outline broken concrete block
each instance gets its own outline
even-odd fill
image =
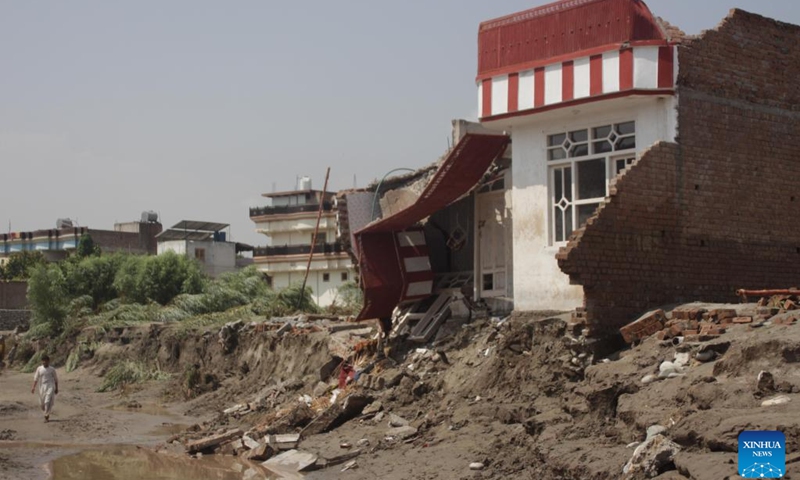
[[[366,406],[368,407],[365,407],[362,413],[365,415],[376,414],[382,410],[383,410],[383,406],[381,402],[380,401],[376,401]]]
[[[667,428],[660,425],[654,425],[647,428],[646,440],[648,440],[656,436],[657,435],[661,434],[667,430]]]
[[[315,464],[318,457],[312,453],[295,450],[289,450],[266,461],[260,464],[272,472],[295,478],[297,477],[296,473],[302,471]]]
[[[223,412],[225,415],[229,415],[243,411],[249,408],[246,404],[238,404],[234,406],[224,410]]]
[[[621,328],[620,331],[625,341],[630,344],[639,341],[656,333],[664,328],[664,323],[666,320],[666,316],[663,310],[656,310],[647,313],[635,321]]]
[[[301,432],[301,436],[305,437],[311,435],[327,432],[343,424],[349,420],[361,414],[365,407],[373,402],[373,397],[361,394],[352,394],[340,402],[332,405],[327,409],[311,421]]]
[[[251,450],[247,453],[246,458],[252,461],[263,461],[267,460],[275,454],[277,451],[270,446],[266,444],[261,444],[256,448]]]
[[[690,354],[687,352],[677,352],[674,356],[673,364],[679,367],[683,367],[689,364],[690,358]]]
[[[254,439],[249,435],[245,434],[242,438],[243,445],[249,449],[252,450],[258,448],[261,444],[261,443]]]
[[[188,453],[195,453],[214,448],[243,435],[243,431],[239,429],[235,429],[226,432],[201,439],[189,442],[186,447]]]
[[[270,435],[265,438],[265,442],[271,446],[274,450],[290,450],[296,448],[300,440],[300,434],[280,434],[278,435]]]
[[[293,326],[291,322],[287,322],[277,330],[277,335],[282,335],[292,330]]]
[[[713,350],[705,350],[707,351],[699,352],[695,355],[695,359],[701,362],[707,362],[712,360],[716,357],[717,353]]]
[[[762,407],[766,407],[782,405],[790,402],[791,398],[784,395],[776,397],[763,401],[761,405]]]
[[[641,382],[644,384],[648,384],[658,380],[660,378],[659,377],[655,375],[649,374],[642,378]]]
[[[473,462],[469,464],[470,471],[471,470],[482,470],[486,467],[485,466],[483,463],[479,462]]]
[[[388,424],[390,428],[395,428],[399,427],[408,426],[409,422],[401,417],[392,413],[389,416],[389,424]]]
[[[644,476],[651,478],[663,473],[664,469],[673,462],[675,456],[680,450],[679,446],[662,435],[657,434],[644,442],[636,448],[631,458],[623,469],[623,474],[634,476],[638,474],[644,474]]]
[[[389,428],[386,433],[387,437],[391,437],[397,439],[404,440],[413,436],[417,434],[418,430],[416,428],[409,426],[400,426],[402,427]]]
[[[355,451],[351,452],[341,455],[329,458],[322,457],[318,457],[318,458],[313,465],[307,467],[302,471],[308,471],[320,469],[344,463],[360,455],[361,451],[356,449]]]

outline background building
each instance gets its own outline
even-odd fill
[[[5,234],[0,234],[0,261],[13,253],[27,251],[40,251],[48,261],[58,261],[64,259],[70,251],[76,248],[82,235],[89,234],[96,245],[105,253],[121,252],[141,254],[156,254],[157,249],[155,237],[161,232],[163,228],[155,212],[143,212],[141,221],[115,224],[114,230],[101,230],[76,226],[68,219],[58,219],[55,229],[45,229],[26,232],[12,232]]]
[[[204,273],[212,277],[216,277],[224,273],[234,271],[238,267],[237,254],[242,251],[252,250],[250,246],[227,241],[227,234],[224,230],[229,228],[229,224],[200,221],[183,220],[157,236],[157,251],[159,255],[168,252],[173,252],[180,255],[185,255],[198,261],[202,266]]]
[[[302,283],[311,251],[311,246],[320,205],[322,209],[318,235],[307,283],[314,293],[314,299],[321,306],[329,306],[337,298],[338,287],[352,279],[353,267],[349,257],[337,239],[336,205],[333,193],[313,190],[309,177],[301,177],[294,191],[262,194],[271,200],[271,206],[250,208],[250,217],[256,225],[256,231],[269,237],[269,245],[255,248],[253,256],[255,265],[271,277],[274,289],[281,289],[296,283]]]

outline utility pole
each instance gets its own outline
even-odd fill
[[[330,171],[330,167],[328,167],[326,173],[322,194],[319,206],[315,229],[312,238],[310,252],[299,298],[297,308],[299,308],[303,298],[309,274],[312,261],[314,255],[314,251],[319,231],[319,227],[325,202],[325,193],[326,195]]]

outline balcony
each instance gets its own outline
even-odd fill
[[[317,212],[319,209],[319,204],[305,204],[307,205],[276,206],[254,207],[250,208],[250,218],[272,215],[279,215],[299,213]],[[329,212],[333,210],[333,206],[332,202],[326,201],[322,203],[323,211]]]
[[[311,245],[287,245],[283,246],[277,246],[255,247],[253,254],[254,257],[263,257],[289,255],[308,255],[311,251]],[[314,254],[333,254],[346,253],[343,245],[339,243],[320,243],[314,246]]]

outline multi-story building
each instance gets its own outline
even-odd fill
[[[312,289],[315,301],[321,306],[330,306],[337,297],[339,287],[353,278],[353,264],[341,244],[337,242],[337,226],[334,193],[311,189],[311,180],[304,176],[298,181],[297,190],[263,194],[272,201],[270,206],[250,208],[250,217],[256,225],[256,231],[269,237],[269,245],[255,248],[253,255],[255,265],[270,276],[274,288],[278,290],[303,281],[310,257],[311,259],[307,284]],[[312,256],[311,247],[320,207],[322,211],[319,222],[319,229]]]

